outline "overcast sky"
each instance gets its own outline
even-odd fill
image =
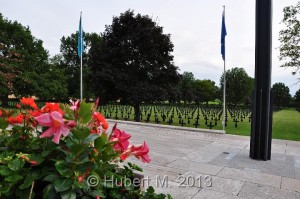
[[[44,46],[49,52],[51,56],[59,53],[60,43],[61,36],[68,36],[78,30],[79,17],[82,10],[83,14],[83,31],[100,33],[104,31],[106,25],[111,24],[113,16],[117,16],[129,9],[133,9],[137,13],[151,16],[160,26],[164,27],[164,33],[171,34],[171,40],[174,45],[174,62],[180,69],[180,73],[187,71],[192,72],[197,79],[210,79],[214,81],[219,85],[219,80],[223,70],[223,61],[220,52],[221,19],[222,15],[223,5],[226,5],[226,17],[225,21],[227,30],[226,43],[226,69],[237,67],[241,67],[245,69],[250,76],[254,77],[255,53],[255,0],[143,0],[91,0],[87,1],[73,0],[51,0],[46,1],[36,0],[0,0],[0,12],[7,18],[11,20],[16,20],[25,26],[29,26],[34,36],[39,39],[43,40]],[[282,82],[289,87],[292,95],[300,88],[300,84],[294,85],[298,80],[299,76],[291,76],[292,69],[280,68],[279,55],[278,48],[280,44],[278,40],[279,32],[284,26],[280,22],[283,17],[283,7],[296,4],[298,0],[273,0],[273,47],[272,84],[278,82]]]

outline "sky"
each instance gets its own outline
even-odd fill
[[[220,52],[220,45],[221,25],[223,6],[226,8],[226,15],[225,20],[227,32],[226,41],[226,70],[236,67],[244,68],[250,77],[254,77],[255,63],[255,0],[154,0],[91,0],[87,1],[73,0],[51,0],[46,1],[36,0],[0,0],[0,12],[7,18],[12,21],[16,20],[24,26],[29,26],[33,35],[44,42],[44,48],[48,50],[51,56],[59,53],[60,47],[60,39],[64,36],[68,36],[77,31],[81,10],[84,31],[89,33],[93,32],[98,33],[104,32],[106,25],[111,25],[113,16],[117,16],[129,9],[133,10],[137,13],[144,15],[148,15],[161,26],[162,26],[165,34],[170,34],[174,49],[173,53],[175,65],[179,67],[181,74],[185,71],[192,72],[196,79],[210,79],[214,81],[219,85],[220,78],[223,72],[223,61]],[[272,72],[272,84],[281,82],[288,86],[292,96],[300,89],[299,76],[292,76],[292,69],[279,67],[283,63],[278,60],[280,43],[278,40],[280,30],[284,28],[284,24],[280,23],[283,17],[283,8],[290,5],[295,5],[298,0],[273,0],[273,17]]]

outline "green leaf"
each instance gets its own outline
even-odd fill
[[[4,129],[3,130],[7,128],[8,126],[8,122],[4,119],[6,118],[0,118],[0,129]]]
[[[93,190],[92,193],[91,191],[89,195],[95,197],[100,196],[101,197],[105,197],[105,196],[101,190]]]
[[[70,168],[70,164],[67,163],[63,161],[57,161],[55,164],[56,169],[62,176],[67,177],[71,177],[73,173],[71,169],[68,168]]]
[[[72,179],[68,178],[59,178],[55,180],[54,183],[55,190],[58,192],[61,192],[66,191],[71,188],[71,187],[73,183]]]
[[[44,161],[44,157],[43,159],[42,154],[33,154],[29,155],[29,157],[30,161],[35,161],[38,163],[34,165],[38,165]]]
[[[87,144],[93,141],[99,137],[99,135],[97,134],[90,134],[84,141],[84,142],[82,143]]]
[[[130,168],[138,171],[143,172],[143,169],[141,168],[135,164],[128,162],[128,164]]]
[[[13,172],[13,171],[6,167],[2,168],[0,170],[0,175],[5,176],[11,175]]]
[[[43,191],[43,198],[46,199],[54,199],[58,198],[57,192],[56,191],[53,185],[54,184],[50,184],[46,186]]]
[[[94,146],[99,150],[101,150],[105,145],[107,140],[106,136],[107,138],[106,134],[102,133],[104,134],[100,134],[102,135],[100,136],[96,139],[95,138]]]
[[[46,181],[51,182],[53,183],[58,177],[59,176],[55,174],[51,174],[47,176],[42,180]]]
[[[75,130],[71,133],[75,136],[74,137],[80,140],[84,140],[86,138],[90,135],[90,129],[86,127],[82,127],[80,128]]]
[[[52,151],[53,150],[44,150],[41,154],[42,157],[45,157],[49,155]]]
[[[31,186],[32,182],[38,179],[39,179],[39,178],[41,175],[41,173],[37,171],[33,170],[34,171],[30,171],[27,175],[25,179],[23,184],[18,187],[21,189],[25,189]]]
[[[72,144],[70,148],[73,156],[76,156],[84,151],[87,147],[85,145],[81,144]]]
[[[17,189],[14,193],[15,196],[18,196],[13,198],[24,198],[29,199],[30,193],[30,188],[26,189]],[[36,193],[32,192],[31,199],[35,198],[35,194]]]
[[[92,119],[92,116],[91,105],[84,102],[81,102],[79,111],[78,115],[82,123],[84,123],[84,124],[88,122]]]
[[[5,178],[6,183],[7,182],[10,182],[15,183],[23,179],[23,176],[17,175],[12,175],[14,176],[9,176]]]
[[[11,161],[8,163],[8,166],[11,170],[16,171],[20,169],[24,166],[25,162],[23,159],[15,159]]]
[[[62,192],[61,194],[61,198],[64,199],[76,199],[76,192],[72,190],[68,190],[70,191]]]

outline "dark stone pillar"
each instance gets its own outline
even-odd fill
[[[272,43],[272,0],[256,0],[256,35],[255,40],[256,44],[255,51],[255,86],[254,91],[252,112],[251,129],[250,154],[251,158],[259,160],[271,160],[271,151],[272,129],[272,109],[273,111],[271,100],[271,74],[272,66],[271,68],[272,49],[271,51]]]

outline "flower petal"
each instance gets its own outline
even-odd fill
[[[53,139],[52,140],[54,143],[59,144],[60,139],[62,132],[61,130],[60,130],[56,132]]]
[[[48,113],[44,113],[46,114],[43,114],[34,118],[40,125],[45,126],[50,126],[52,125],[52,121],[50,115]]]
[[[40,135],[40,138],[50,137],[55,133],[55,129],[51,127],[47,129],[44,133]]]

